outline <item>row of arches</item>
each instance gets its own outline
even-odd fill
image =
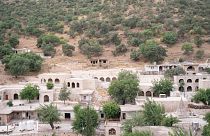
[[[98,81],[98,79],[103,82],[110,82],[114,80],[118,80],[117,79],[116,77],[109,78],[111,77],[105,77],[107,78],[102,77],[98,78],[99,77],[94,77],[94,79],[97,79]]]
[[[71,82],[73,83],[68,82],[67,85],[67,87],[76,88],[80,88],[80,84],[77,82],[78,83]]]
[[[141,91],[138,93],[138,96],[143,96],[152,97],[153,95],[154,94],[150,91],[145,91],[147,92]]]
[[[41,79],[41,83],[51,82],[52,83],[59,84],[60,82],[61,81],[57,78],[54,80],[51,78],[47,79],[48,80],[44,79]]]
[[[193,91],[193,87],[192,86],[188,86],[186,90],[188,92],[189,92]],[[180,92],[184,92],[185,90],[186,89],[182,86],[180,86],[179,89]],[[195,90],[196,92],[199,88],[197,85],[195,88]]]
[[[193,82],[192,79],[187,79],[187,83],[192,83]],[[181,79],[180,78],[179,83],[185,83],[184,80],[185,79]],[[195,79],[194,83],[195,81],[195,83],[199,83],[199,79]]]

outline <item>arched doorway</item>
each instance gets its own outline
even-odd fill
[[[141,90],[138,94],[138,96],[144,96],[144,92],[142,91]]]
[[[106,82],[110,82],[111,80],[108,76],[106,79]]]
[[[51,82],[52,84],[53,80],[51,78],[47,80],[49,81],[47,82]]]
[[[77,88],[81,87],[80,86],[78,82],[77,84]]]
[[[163,68],[164,67],[160,66],[159,69],[160,73],[163,69]]]
[[[59,84],[60,82],[60,80],[56,78],[55,80],[55,84]]]
[[[190,86],[188,86],[187,89],[188,92],[191,92],[192,91],[192,87]]]
[[[195,71],[195,68],[193,66],[189,66],[187,69],[187,71]]]
[[[104,78],[102,77],[99,79],[103,82],[104,82]]]
[[[110,128],[112,129],[109,129],[109,135],[116,135],[116,130],[114,128]]]
[[[49,97],[50,96],[46,95],[44,97],[44,102],[49,102]]]
[[[197,79],[196,78],[195,83],[199,83],[199,79]]]
[[[187,83],[192,83],[192,81],[193,80],[189,79],[188,78]]]
[[[113,82],[113,80],[117,80],[116,76],[115,78],[114,76],[112,79]]]
[[[184,92],[184,87],[182,85],[180,88],[179,86],[179,91],[182,92]]]
[[[70,87],[70,82],[69,83],[68,81],[67,86]]]
[[[14,100],[18,100],[19,98],[18,99],[18,94],[14,94]]]
[[[72,88],[75,88],[75,83],[73,81],[72,86]]]
[[[151,97],[152,95],[151,91],[147,91],[146,94],[147,97]]]
[[[180,78],[179,83],[184,83],[184,81],[185,80],[181,79]]]

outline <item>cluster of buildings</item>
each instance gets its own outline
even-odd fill
[[[186,106],[193,94],[200,88],[210,88],[210,75],[204,71],[205,69],[210,67],[210,63],[207,62],[203,64],[190,63],[186,63],[153,65],[145,65],[144,69],[136,68],[110,69],[105,69],[81,71],[71,71],[71,73],[45,73],[38,75],[37,81],[22,82],[18,84],[6,85],[0,85],[0,125],[6,125],[12,123],[10,122],[26,119],[37,119],[38,117],[36,110],[40,105],[52,103],[56,105],[61,114],[62,120],[73,120],[74,116],[73,107],[77,104],[85,105],[90,104],[98,112],[100,120],[104,121],[105,117],[100,102],[108,100],[110,96],[102,95],[102,91],[106,91],[112,81],[117,79],[118,73],[124,70],[127,70],[137,74],[139,81],[139,92],[136,101],[136,105],[121,105],[121,121],[130,118],[132,114],[142,110],[142,106],[147,97],[152,98],[165,106],[167,112],[175,112],[180,106],[180,102],[184,102]],[[185,75],[174,76],[173,80],[174,82],[174,89],[172,92],[170,97],[159,98],[162,97],[153,98],[153,92],[151,89],[154,81],[158,81],[164,78],[164,72],[168,69],[172,69],[177,67],[182,67],[186,71]],[[20,99],[20,92],[29,82],[40,87],[39,96],[30,103]],[[105,127],[105,131],[103,135],[109,136],[110,135],[118,135],[120,132],[120,127],[119,123],[106,122],[104,126]],[[65,83],[67,87],[71,91],[70,100],[63,104],[63,102],[59,100],[59,92]],[[91,60],[90,64],[99,67],[101,66],[108,67],[108,61],[104,59],[97,59],[95,60]],[[48,81],[54,84],[54,89],[47,89],[46,85]],[[12,101],[13,105],[12,107],[7,106],[7,101]]]

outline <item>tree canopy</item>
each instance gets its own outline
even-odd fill
[[[170,93],[173,89],[173,82],[172,84],[171,80],[167,79],[160,79],[162,80],[153,82],[153,86],[152,89],[154,93],[155,96],[159,96],[159,94],[167,94],[165,95],[170,96]]]
[[[41,121],[45,123],[49,123],[52,129],[54,129],[54,124],[55,122],[59,122],[60,120],[60,113],[58,112],[57,107],[52,105],[52,104],[48,105],[41,105],[41,107],[36,111],[38,111],[39,119]]]
[[[210,89],[198,89],[198,90],[194,96],[193,96],[192,100],[197,103],[200,102],[201,102],[206,105],[210,105]]]
[[[24,89],[22,89],[20,93],[21,99],[25,99],[29,101],[29,102],[35,98],[39,96],[39,87],[35,85],[29,84],[25,86]]]
[[[121,104],[130,103],[134,103],[136,97],[139,90],[139,81],[136,74],[133,73],[129,71],[123,71],[119,73],[118,78],[117,80],[112,81],[110,86],[109,87],[108,91],[110,96],[118,103]]]
[[[73,130],[76,132],[85,136],[93,136],[95,134],[95,130],[98,125],[98,115],[96,111],[90,107],[89,106],[86,108],[80,108],[82,107],[78,105],[74,107],[75,119],[73,122]]]
[[[105,113],[105,117],[108,119],[113,119],[121,117],[120,116],[120,106],[115,102],[109,101],[111,102],[105,102],[107,103],[103,104],[103,112]]]
[[[64,101],[64,105],[65,103],[65,101],[70,99],[70,95],[71,93],[68,89],[65,83],[64,84],[60,91],[59,96],[59,100]]]

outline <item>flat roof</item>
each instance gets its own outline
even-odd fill
[[[138,111],[142,111],[143,109],[144,108],[140,105],[135,105],[127,104],[125,105],[120,105],[121,111],[123,112],[127,112]]]

